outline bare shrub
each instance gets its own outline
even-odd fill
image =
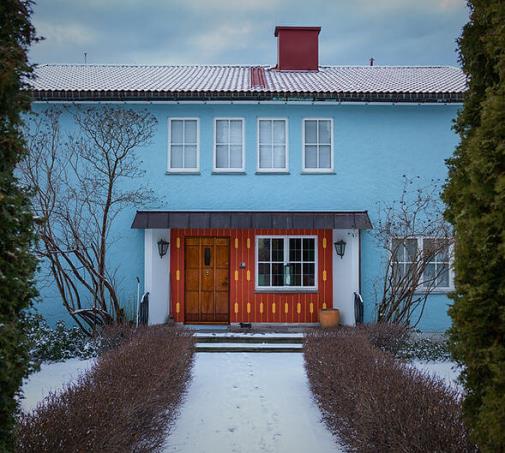
[[[476,450],[470,442],[462,418],[460,399],[458,391],[445,385],[441,380],[427,375],[394,358],[392,354],[381,350],[370,343],[365,330],[351,329],[312,332],[305,338],[305,364],[311,387],[328,427],[346,443],[351,451],[370,452],[467,452]]]
[[[405,348],[409,340],[411,333],[411,329],[405,325],[379,322],[374,324],[360,325],[355,328],[360,332],[365,335],[370,343],[383,351],[388,352],[396,356],[401,350]]]
[[[117,347],[106,352],[97,359],[97,363],[92,370],[60,393],[53,393],[32,412],[21,416],[17,432],[17,452],[146,452],[159,451],[162,447],[189,379],[193,355],[193,339],[190,332],[164,326],[139,328]]]

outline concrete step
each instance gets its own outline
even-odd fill
[[[195,345],[196,352],[212,353],[223,352],[230,352],[235,353],[240,352],[263,353],[285,353],[289,352],[294,353],[303,352],[303,344],[299,343],[261,343],[239,342],[201,342],[199,338],[198,341]]]
[[[303,337],[294,337],[264,336],[259,335],[249,336],[215,336],[210,335],[206,336],[197,336],[197,343],[231,343],[229,344],[237,343],[260,344],[303,344]]]

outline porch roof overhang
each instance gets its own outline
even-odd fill
[[[291,211],[287,212],[279,211],[137,211],[134,219],[131,228],[136,229],[190,228],[227,228],[250,229],[368,229],[373,228],[367,211]]]

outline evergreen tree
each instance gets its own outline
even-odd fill
[[[29,306],[31,300],[35,293],[32,280],[35,267],[35,261],[30,252],[33,237],[32,226],[33,219],[27,194],[19,185],[14,175],[14,169],[26,150],[20,130],[22,122],[21,114],[29,109],[30,101],[27,91],[23,89],[27,79],[31,76],[32,70],[27,58],[27,50],[30,44],[37,39],[30,21],[31,9],[31,2],[26,0],[1,0],[0,5],[0,452],[13,450],[13,432],[16,403],[14,397],[21,383],[27,368],[28,359],[25,336],[20,318],[22,311]]]
[[[448,219],[455,227],[456,240],[455,255],[456,289],[450,313],[453,323],[450,333],[451,347],[455,359],[466,367],[461,377],[468,393],[464,401],[464,414],[474,439],[482,451],[505,452],[505,2],[501,0],[469,0],[470,18],[458,42],[461,62],[468,79],[469,89],[455,127],[461,139],[455,154],[449,161],[449,179],[444,192],[444,198],[448,206],[446,213]]]

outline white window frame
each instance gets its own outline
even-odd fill
[[[284,117],[257,117],[257,137],[256,141],[257,155],[256,171],[259,173],[289,173],[289,131],[288,118]],[[260,165],[260,121],[284,121],[285,125],[285,167],[283,168],[262,168]]]
[[[322,174],[334,172],[334,123],[332,117],[307,117],[302,119],[302,173],[318,173]],[[306,168],[305,161],[305,145],[306,147],[305,138],[305,129],[306,121],[330,121],[330,131],[331,133],[330,138],[331,142],[330,147],[330,168]],[[314,144],[319,146],[319,143]]]
[[[200,173],[200,119],[197,117],[169,117],[168,120],[168,152],[167,173]],[[189,120],[196,121],[197,132],[196,143],[196,167],[188,168],[179,168],[171,166],[171,149],[172,145],[171,128],[172,121],[178,121],[176,120],[183,121]]]
[[[259,292],[317,292],[318,288],[318,235],[257,235],[255,238],[255,290]],[[281,237],[284,241],[284,256],[283,265],[289,264],[289,239],[314,239],[314,286],[259,286],[258,282],[259,278],[259,263],[258,244],[260,239],[280,239]]]
[[[245,118],[241,117],[215,117],[214,120],[214,127],[213,150],[213,173],[244,173],[246,164],[245,159]],[[242,168],[217,168],[217,122],[221,120],[234,121],[241,121],[242,127]]]
[[[438,287],[434,286],[430,291],[431,294],[444,294],[452,292],[455,289],[454,284],[454,259],[453,250],[454,244],[450,243],[448,252],[449,254],[449,286],[445,287]],[[399,237],[395,237],[391,239],[390,247],[393,248],[392,241],[397,239],[401,240],[416,239],[417,241],[417,252],[424,252],[424,239],[434,239],[438,240],[445,239],[450,240],[450,238],[443,238],[431,236],[414,236],[412,237],[407,237],[403,238]],[[420,293],[428,291],[425,285],[420,285],[416,292]],[[403,261],[399,261],[398,264],[411,264],[412,262]]]

